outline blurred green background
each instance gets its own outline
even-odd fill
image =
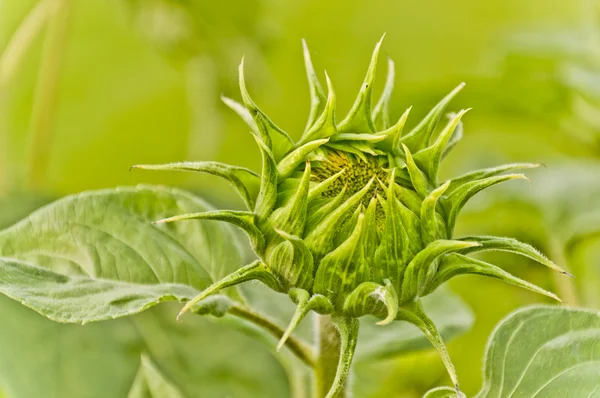
[[[513,161],[541,162],[547,166],[529,174],[532,182],[497,188],[470,204],[457,232],[507,235],[533,244],[576,275],[575,281],[556,281],[545,269],[513,256],[494,255],[494,261],[514,273],[564,295],[571,304],[600,307],[600,246],[597,239],[600,217],[600,31],[595,2],[579,0],[440,1],[436,0],[309,1],[305,0],[223,0],[216,2],[185,0],[0,0],[0,204],[0,221],[5,226],[52,198],[86,190],[143,183],[178,185],[199,193],[220,207],[241,205],[224,182],[208,176],[127,171],[132,164],[195,160],[214,160],[259,169],[260,156],[246,125],[218,99],[221,94],[237,99],[237,65],[245,55],[248,86],[256,102],[295,139],[300,136],[308,113],[309,101],[300,40],[306,38],[317,70],[327,69],[338,94],[338,114],[348,109],[362,81],[373,46],[385,31],[383,54],[396,61],[396,87],[390,115],[395,119],[409,106],[414,105],[409,124],[417,122],[438,99],[463,80],[467,86],[450,108],[474,108],[466,117],[464,140],[445,162],[446,178],[472,169]],[[90,388],[69,377],[70,368],[83,366],[110,372],[120,381],[105,387],[105,397],[124,396],[139,358],[131,347],[150,346],[155,357],[174,356],[194,345],[200,354],[192,361],[180,359],[176,378],[202,397],[284,397],[288,392],[284,371],[265,345],[210,319],[199,319],[167,335],[178,325],[161,321],[174,313],[169,305],[126,320],[88,326],[77,347],[64,348],[77,327],[57,325],[1,296],[0,357],[0,397],[39,397],[35,384],[44,385],[46,397],[88,397]],[[472,309],[476,319],[471,331],[448,343],[465,393],[472,394],[479,390],[484,343],[496,323],[515,308],[544,299],[490,279],[466,276],[450,285]],[[436,352],[426,351],[358,367],[354,384],[357,397],[419,397],[430,388],[448,382]],[[385,63],[381,63],[376,91],[382,88]],[[146,330],[141,341],[131,329]],[[112,357],[99,359],[101,351],[111,351]],[[235,352],[244,352],[243,359],[234,359]]]

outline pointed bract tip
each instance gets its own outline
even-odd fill
[[[386,36],[387,32],[384,32],[381,37],[379,41],[378,42],[378,46],[380,46]]]
[[[191,307],[190,302],[188,302],[180,311],[176,317],[176,320],[179,322],[181,322],[181,318]]]
[[[334,92],[332,82],[326,70],[324,70],[324,73],[328,90],[328,94],[332,96]]]
[[[279,352],[280,352],[281,348],[283,348],[283,346],[285,343],[286,342],[282,340],[281,339],[276,347],[276,351]]]
[[[555,294],[551,294],[550,297],[554,299],[560,303],[564,303],[562,299],[556,295]]]
[[[384,326],[389,324],[395,319],[387,318],[386,319],[376,322],[376,325],[380,326]]]
[[[142,168],[142,166],[140,165],[133,165],[132,167],[131,165],[128,171],[130,171],[130,172],[134,169]]]
[[[563,274],[569,277],[574,278],[576,277],[572,274],[568,272],[563,270],[562,273]]]

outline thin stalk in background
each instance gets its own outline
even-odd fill
[[[564,277],[564,275],[557,273],[553,273],[552,276],[558,295],[568,307],[576,307],[580,305],[577,289],[574,279],[571,277]],[[565,271],[569,272],[573,271],[569,268],[569,263],[564,252],[564,245],[556,239],[551,238],[549,245],[550,257],[555,263],[560,265]]]
[[[6,90],[16,73],[19,69],[25,55],[53,12],[53,0],[42,0],[37,3],[25,17],[12,35],[0,57],[0,109],[5,112]],[[2,140],[2,146],[3,153],[0,159],[2,163],[0,169],[0,173],[5,173],[9,170],[8,159],[10,151],[9,132],[6,124],[0,127],[0,136]],[[12,181],[8,181],[8,175],[4,174],[0,176],[0,192],[5,192],[12,187]],[[6,120],[3,116],[1,119]]]
[[[71,6],[71,0],[53,0],[53,12],[50,18],[47,30],[31,117],[29,138],[30,146],[27,179],[31,191],[42,191],[48,165],[53,132],[53,119],[57,103],[58,88],[67,37],[69,17]]]

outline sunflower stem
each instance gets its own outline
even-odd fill
[[[335,379],[338,364],[340,355],[341,339],[338,331],[332,320],[331,316],[327,315],[316,315],[315,329],[317,348],[317,356],[314,369],[314,398],[322,398],[327,395]],[[343,398],[347,396],[345,388],[339,393],[338,398]]]

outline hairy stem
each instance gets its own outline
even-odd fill
[[[285,331],[265,316],[247,307],[238,304],[234,304],[229,311],[230,314],[246,320],[266,330],[278,339],[282,337]],[[304,363],[310,367],[316,366],[314,356],[311,347],[291,336],[286,342],[285,346]]]
[[[71,6],[71,0],[54,0],[54,9],[49,21],[42,57],[30,124],[30,145],[28,179],[30,186],[33,190],[40,190],[46,173],[52,139],[52,121],[55,110],[58,91],[58,85],[67,35],[69,14]]]
[[[324,398],[329,391],[336,377],[336,372],[340,356],[341,339],[338,331],[332,320],[331,316],[327,315],[316,315],[315,330],[316,334],[315,339],[318,345],[318,351],[314,371],[315,392],[313,397],[318,398]],[[338,395],[339,398],[344,398],[345,392],[343,389]]]

